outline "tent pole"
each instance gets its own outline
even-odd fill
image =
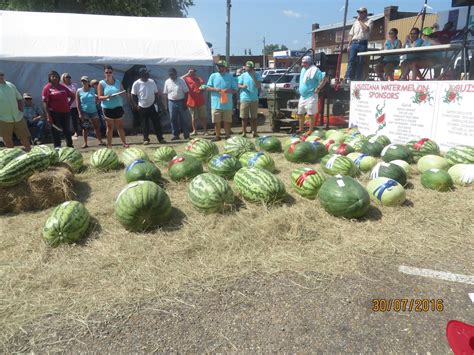
[[[427,6],[427,1],[429,0],[425,0],[424,2],[424,6],[422,12],[421,29],[421,31],[423,31],[425,19]]]
[[[226,60],[229,67],[230,65],[230,26],[231,6],[231,0],[227,0],[227,13],[226,32]]]
[[[335,77],[336,81],[336,85],[337,89],[339,87],[340,77],[340,72],[342,57],[344,51],[345,33],[345,29],[347,21],[348,5],[348,0],[345,0],[344,18],[343,21],[342,33],[341,44],[339,53],[337,61]]]

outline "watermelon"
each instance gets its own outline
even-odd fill
[[[353,161],[355,165],[360,171],[365,172],[372,170],[373,168],[377,163],[377,159],[374,157],[361,153],[353,152],[355,153],[350,153],[346,156],[349,158]]]
[[[42,231],[43,238],[48,245],[55,247],[63,243],[73,243],[81,239],[86,233],[89,227],[90,221],[90,214],[83,204],[77,201],[66,201],[55,208],[47,220]]]
[[[324,144],[320,141],[311,141],[313,142],[309,142],[315,147],[316,152],[316,156],[318,160],[319,159],[328,154],[328,153]],[[307,140],[306,142],[308,142]]]
[[[58,164],[59,160],[58,150],[50,146],[46,145],[37,145],[33,147],[32,146],[31,152],[41,152],[46,154],[49,156],[51,165]]]
[[[158,164],[163,165],[168,165],[171,160],[177,155],[176,151],[172,148],[168,146],[164,146],[157,149],[156,150],[153,156],[153,161]]]
[[[330,175],[337,175],[339,174],[354,177],[358,175],[359,171],[353,161],[349,158],[345,156],[334,154],[329,154],[322,158],[320,163],[322,168],[324,172]]]
[[[129,184],[121,191],[116,200],[115,205],[115,215],[118,220],[127,230],[134,231],[144,231],[162,225],[170,219],[172,212],[170,200],[166,192],[159,186],[153,182],[149,181],[136,181]]]
[[[465,145],[461,145],[449,149],[445,156],[446,159],[450,165],[461,164],[470,164],[474,163],[474,147]]]
[[[255,151],[255,146],[251,141],[244,137],[240,136],[234,136],[226,141],[224,145],[224,149],[225,153],[227,153],[239,158],[243,153],[251,151]]]
[[[170,177],[173,181],[178,181],[191,179],[200,174],[203,173],[203,167],[201,161],[194,157],[186,154],[181,154],[183,155],[178,155],[171,160],[168,166],[168,173]]]
[[[345,143],[349,145],[354,148],[355,151],[360,151],[364,143],[368,141],[366,137],[360,134],[358,135],[346,138]]]
[[[114,150],[108,148],[104,148],[98,150],[93,153],[90,159],[90,163],[93,168],[104,171],[116,169],[120,165],[118,156]]]
[[[276,153],[282,151],[282,145],[279,139],[273,136],[263,136],[256,138],[255,145],[258,150],[263,151]]]
[[[305,141],[303,140],[297,136],[296,135],[292,135],[291,137],[285,140],[282,144],[283,151],[286,151],[288,147],[292,144],[296,142],[298,142]]]
[[[16,185],[34,174],[35,171],[41,171],[47,169],[50,164],[49,156],[41,152],[30,153],[21,155],[13,159],[0,170],[0,187],[7,187]]]
[[[322,207],[330,214],[338,217],[353,218],[359,218],[365,215],[369,209],[370,205],[370,198],[368,192],[361,184],[351,177],[347,176],[337,175],[337,176],[326,179],[319,190],[319,200]]]
[[[384,147],[381,143],[377,142],[365,141],[362,145],[360,149],[361,152],[367,155],[375,157],[379,157]]]
[[[409,163],[403,160],[393,160],[389,163],[395,164],[403,168],[408,178],[409,177],[411,176],[411,167]]]
[[[9,148],[3,149],[0,152],[0,169],[7,165],[10,161],[19,156],[25,154],[25,152],[21,149],[17,147],[13,148]]]
[[[386,162],[390,162],[393,160],[403,160],[409,163],[413,162],[413,157],[411,152],[405,145],[397,144],[388,144],[381,152],[381,156],[382,160]]]
[[[161,180],[161,173],[159,169],[152,163],[148,161],[144,160],[137,160],[128,165],[125,171],[125,178],[128,184],[129,183],[140,180],[145,181],[151,181],[157,184],[159,184]]]
[[[150,160],[146,152],[139,148],[133,147],[129,147],[123,151],[121,158],[122,158],[122,161],[125,166],[126,167],[136,160]]]
[[[343,143],[345,138],[345,134],[343,132],[337,131],[335,131],[326,136],[326,138],[330,140],[334,140],[337,144]]]
[[[70,167],[74,173],[76,173],[80,171],[83,167],[83,157],[81,153],[77,150],[71,147],[61,147],[58,152],[59,156],[59,162],[64,163]]]
[[[286,198],[286,193],[285,186],[279,178],[268,171],[263,169],[242,167],[235,175],[234,178],[236,189],[243,198],[251,202],[269,204],[279,202],[285,198]]]
[[[251,167],[255,167],[267,170],[270,172],[275,172],[275,164],[273,159],[268,153],[260,152],[248,152],[241,157],[240,162],[243,166]],[[246,156],[246,164],[244,164],[242,158],[244,156]]]
[[[407,181],[407,176],[404,169],[396,164],[390,163],[381,162],[376,165],[372,170],[370,176],[370,180],[380,177],[384,177],[389,178],[395,180],[403,186],[405,186]]]
[[[195,138],[190,141],[187,145],[185,149],[187,154],[190,154],[204,163],[206,163],[214,156],[220,153],[217,145],[213,142],[209,140],[202,138]]]
[[[452,166],[448,171],[454,183],[458,185],[464,186],[468,186],[474,182],[474,164],[457,164]]]
[[[343,143],[339,144],[335,144],[330,147],[329,152],[330,154],[334,154],[343,155],[345,156],[355,151],[353,147],[347,144]]]
[[[407,145],[408,149],[412,152],[413,157],[418,158],[427,155],[439,155],[440,151],[439,147],[436,142],[427,138],[422,138],[424,139],[410,141]]]
[[[303,139],[301,137],[301,141],[302,140],[309,143],[320,142],[322,143],[323,140],[318,136],[308,136]]]
[[[194,207],[204,213],[210,213],[223,212],[234,204],[234,194],[227,181],[222,177],[209,173],[203,173],[192,179],[188,187],[188,197]]]
[[[325,179],[324,175],[311,168],[305,167],[301,167],[293,170],[291,174],[291,184],[294,190],[300,195],[306,198],[311,199],[315,199],[321,186]]]
[[[237,158],[232,156],[229,154],[223,154],[215,156],[209,161],[208,166],[209,172],[220,176],[227,179],[232,179],[237,171],[242,167],[241,163]]]
[[[449,166],[449,165],[448,161],[444,158],[436,155],[425,155],[418,160],[417,164],[417,168],[420,173],[422,173],[429,169],[433,168],[440,169],[448,170]]]
[[[398,206],[404,203],[406,199],[406,192],[404,188],[396,181],[392,179],[383,177],[379,177],[372,180],[368,183],[367,187],[371,200],[372,200],[384,206]]]
[[[309,136],[310,137],[319,137],[320,139],[324,139],[325,137],[325,132],[322,130],[316,130],[312,132]]]
[[[335,140],[331,139],[326,139],[323,143],[325,146],[327,151],[329,152],[332,146],[337,144],[337,142]]]
[[[435,168],[431,168],[423,172],[421,176],[421,184],[426,188],[439,191],[445,192],[453,189],[453,181],[449,173],[445,170]]]
[[[286,159],[291,162],[298,163],[315,163],[318,158],[318,154],[316,148],[310,143],[301,141],[297,141],[288,146],[284,153]]]
[[[384,147],[390,144],[391,144],[391,142],[389,138],[387,136],[383,135],[373,135],[375,134],[367,136],[367,140],[372,143],[375,142],[379,143]]]
[[[323,138],[328,139],[329,137],[330,136],[336,132],[338,131],[334,129],[330,129],[325,132],[325,136],[321,138]]]

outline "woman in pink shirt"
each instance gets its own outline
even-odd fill
[[[72,127],[71,131],[75,140],[80,133],[81,135],[81,130],[79,122],[79,114],[76,100],[70,104],[70,114],[72,122]],[[71,75],[68,73],[63,73],[61,76],[61,80],[64,85],[75,95],[78,89],[78,85],[72,82]]]
[[[54,145],[55,149],[61,147],[61,138],[60,133],[62,131],[68,147],[73,147],[70,129],[69,130],[70,112],[70,105],[75,99],[75,95],[65,86],[59,83],[59,74],[55,71],[51,71],[48,75],[48,82],[44,87],[42,91],[42,98],[44,110],[46,114],[48,122],[52,125],[52,132]]]

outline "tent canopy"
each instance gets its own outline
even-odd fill
[[[29,62],[66,63],[109,63],[158,65],[162,64],[183,65],[212,65],[212,55],[195,20],[191,18],[171,18],[137,17],[31,12],[0,11],[0,60]]]

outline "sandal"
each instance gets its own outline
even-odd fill
[[[123,144],[124,149],[125,148],[129,148],[130,147],[129,144],[125,144],[127,143]]]

